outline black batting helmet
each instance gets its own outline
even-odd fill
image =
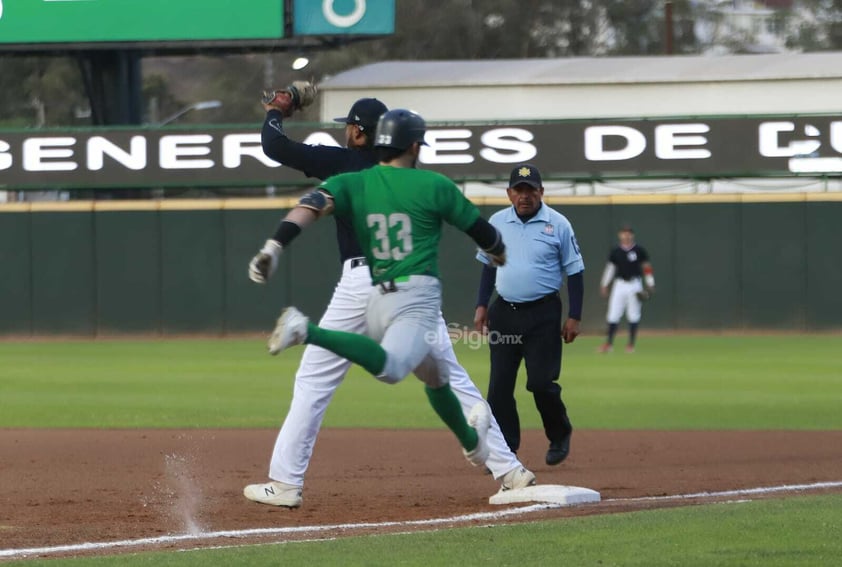
[[[376,130],[374,142],[374,147],[390,148],[405,150],[409,148],[413,143],[418,142],[425,145],[424,138],[426,130],[426,124],[423,118],[416,113],[406,109],[394,109],[384,113],[380,118]]]

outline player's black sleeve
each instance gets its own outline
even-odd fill
[[[484,263],[481,274],[476,307],[482,306],[487,308],[495,285],[497,269]]]
[[[261,131],[261,142],[264,153],[272,159],[281,163],[285,166],[298,170],[308,176],[323,180],[333,175],[349,171],[357,171],[372,166],[374,160],[368,160],[362,152],[338,147],[310,145],[289,139],[283,129],[283,116],[279,110],[269,110],[267,114]]]
[[[264,153],[270,158],[281,163],[285,166],[303,172],[306,176],[324,180],[336,174],[364,170],[376,164],[377,158],[372,148],[351,149],[327,146],[313,146],[289,139],[283,129],[283,114],[277,110],[271,110],[267,112],[261,133],[261,142]],[[363,255],[354,235],[350,220],[335,216],[340,256],[342,260]],[[275,236],[290,236],[289,227],[280,226]]]
[[[500,255],[505,249],[502,239],[498,231],[482,217],[478,217],[474,224],[465,231],[481,249],[493,255]]]
[[[583,271],[575,274],[568,275],[567,279],[568,301],[569,305],[568,314],[569,318],[581,321],[584,291]]]
[[[273,237],[273,239],[281,244],[285,247],[301,233],[301,227],[297,224],[293,222],[285,220],[282,220],[279,225]]]

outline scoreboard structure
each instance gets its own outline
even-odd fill
[[[190,47],[225,49],[235,47],[276,47],[285,40],[321,36],[367,36],[386,35],[394,32],[395,0],[75,0],[0,0],[0,51],[39,51],[113,49],[176,49]]]
[[[394,33],[395,0],[0,0],[0,55],[73,55],[77,57],[91,108],[92,124],[98,125],[140,124],[142,111],[141,59],[147,55],[193,55],[210,52],[222,53],[334,47],[353,41],[373,39]]]

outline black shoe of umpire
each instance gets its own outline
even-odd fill
[[[572,434],[572,427],[568,422],[567,424],[569,428],[560,441],[552,441],[547,452],[545,461],[547,465],[558,465],[566,459],[569,453]]]

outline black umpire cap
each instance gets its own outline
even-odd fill
[[[542,188],[542,182],[540,173],[537,167],[531,164],[520,164],[513,169],[510,176],[509,187],[515,187],[520,184],[526,184],[536,189]]]
[[[363,98],[356,101],[352,106],[347,116],[335,118],[333,121],[348,124],[355,124],[361,126],[363,130],[368,130],[373,131],[376,127],[379,119],[388,109],[385,104],[375,98]]]

